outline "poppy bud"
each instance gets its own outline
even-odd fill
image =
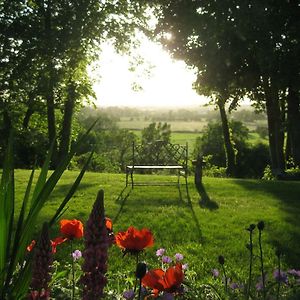
[[[255,229],[256,225],[254,224],[250,224],[250,226],[246,229],[251,232]]]
[[[265,226],[264,221],[260,221],[259,223],[258,221],[257,227],[261,232],[263,230]]]
[[[138,263],[136,269],[136,276],[138,279],[142,279],[145,275],[147,271],[147,265],[144,263]]]
[[[221,254],[218,258],[219,263],[222,265],[224,265],[225,261],[225,260],[223,256]]]

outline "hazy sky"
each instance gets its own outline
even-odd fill
[[[127,69],[130,67],[130,58],[116,54],[111,46],[105,45],[102,52],[98,70],[93,73],[93,77],[98,79],[94,86],[94,89],[97,95],[97,100],[96,104],[99,106],[133,106],[137,107],[148,106],[152,107],[179,106],[184,106],[201,105],[207,102],[206,98],[198,95],[192,88],[192,83],[195,78],[193,71],[188,69],[183,62],[172,60],[168,54],[158,45],[144,39],[138,53],[144,58],[145,63],[138,66],[135,72],[131,72]],[[138,83],[144,89],[137,91],[131,90],[134,83]],[[147,72],[150,67],[150,76]]]

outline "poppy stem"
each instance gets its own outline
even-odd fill
[[[136,255],[136,270],[139,262],[139,252],[137,252]],[[134,292],[136,292],[137,282],[137,276],[135,280]]]
[[[74,300],[75,298],[75,268],[74,259],[72,253],[73,255],[73,243],[72,239],[70,240],[71,252],[72,268],[72,292],[71,299]]]
[[[262,280],[263,290],[263,299],[265,300],[266,298],[265,280],[264,264],[263,259],[262,240],[262,230],[259,230],[259,243],[260,255],[261,271]]]
[[[142,299],[141,298],[141,291],[142,279],[140,279],[139,282],[139,287],[138,300]]]
[[[277,287],[276,300],[279,300],[280,296],[280,292],[281,278],[281,267],[280,254],[278,254],[278,275],[279,273],[278,277],[277,282],[278,280],[277,285]]]

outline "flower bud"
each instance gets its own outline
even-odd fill
[[[251,232],[255,229],[256,225],[254,224],[250,224],[250,226],[246,229]]]
[[[142,279],[145,275],[147,271],[147,267],[146,263],[138,263],[136,269],[136,276],[138,279]]]
[[[265,226],[264,221],[259,221],[257,225],[258,230],[262,231],[263,230]]]
[[[224,265],[225,261],[224,257],[221,255],[218,257],[218,262],[222,265]]]

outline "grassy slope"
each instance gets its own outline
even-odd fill
[[[87,173],[84,178],[64,217],[86,220],[99,189],[104,189],[106,212],[114,221],[114,231],[125,230],[130,224],[139,228],[148,227],[153,231],[156,241],[154,249],[145,252],[144,259],[154,265],[155,261],[155,250],[161,247],[165,247],[170,255],[180,252],[184,254],[191,269],[195,270],[200,278],[205,278],[213,267],[218,267],[216,260],[219,254],[224,254],[228,264],[240,273],[247,273],[247,261],[248,253],[245,247],[247,240],[247,232],[245,228],[251,223],[255,223],[262,219],[266,221],[266,229],[264,234],[266,259],[269,269],[274,264],[273,247],[279,241],[285,249],[285,262],[289,267],[300,268],[300,224],[298,220],[300,213],[300,184],[295,182],[270,182],[251,180],[204,178],[204,187],[209,198],[217,204],[217,209],[202,208],[199,204],[199,196],[193,185],[193,177],[189,178],[190,203],[182,190],[183,200],[179,198],[178,190],[174,187],[136,187],[124,201],[125,191],[122,198],[118,198],[124,186],[124,174],[109,174]],[[61,180],[49,202],[43,210],[40,221],[47,220],[57,207],[67,189],[74,180],[77,172],[67,171]],[[113,246],[110,257],[110,268],[114,273],[133,267],[133,260],[129,257],[121,258],[120,251]],[[29,175],[29,171],[16,170],[16,181],[17,199],[21,199],[25,188],[25,183]],[[61,245],[57,255],[61,259],[67,255],[67,245]],[[148,176],[140,175],[149,180],[154,180],[155,175]],[[158,179],[171,180],[170,175]],[[51,235],[58,234],[56,227]],[[253,249],[257,253],[257,246]]]

